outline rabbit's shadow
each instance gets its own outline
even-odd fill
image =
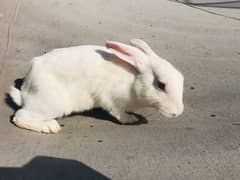
[[[12,99],[7,92],[5,95],[5,103],[15,111],[18,111],[16,110],[20,109],[20,107],[14,103]],[[16,79],[14,82],[14,87],[17,87],[15,88],[20,89],[24,81],[24,78],[18,78],[20,79]]]
[[[110,121],[116,124],[122,125],[123,124],[116,119],[116,118],[111,115],[106,111],[100,108],[96,108],[88,111],[85,111],[80,113],[72,114],[71,116],[75,115],[79,115],[84,116],[95,118],[99,120],[103,120]],[[147,119],[143,116],[139,114],[132,112],[128,112],[126,113],[134,116],[138,119],[138,121],[133,123],[125,124],[123,125],[137,125],[146,124],[148,123]]]
[[[116,118],[112,116],[106,111],[100,108],[96,108],[94,109],[78,113],[73,113],[68,117],[79,115],[94,118],[99,120],[103,120],[110,121],[116,124],[121,124]],[[136,123],[126,124],[129,125],[139,125],[148,123],[148,122],[145,117],[142,116],[142,115],[131,112],[126,112],[131,115],[136,116],[139,121],[135,122]],[[5,99],[5,103],[9,106],[15,111],[17,111],[20,107],[14,103],[9,94],[6,94]],[[14,81],[14,86],[18,89],[20,89],[24,81],[24,78],[19,78]],[[11,120],[12,118],[14,116],[11,116]]]

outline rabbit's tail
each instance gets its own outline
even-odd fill
[[[10,96],[13,100],[18,106],[22,106],[22,98],[20,90],[12,86],[10,88],[9,94]]]

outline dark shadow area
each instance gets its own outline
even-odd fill
[[[18,89],[20,89],[24,81],[24,78],[18,78],[20,79],[16,79],[14,82],[14,86]]]
[[[6,93],[5,96],[5,103],[11,107],[14,111],[17,111],[20,107],[14,103],[12,99],[9,95],[9,94]],[[17,87],[15,88],[20,89],[24,81],[24,78],[18,78],[20,79],[16,79],[14,82],[14,87]]]
[[[202,2],[197,0],[177,0],[175,1],[190,5],[202,6],[209,7],[226,8],[240,8],[240,0],[231,0],[225,1],[227,0],[222,0],[214,1],[210,0]]]
[[[77,115],[78,115],[94,118],[102,120],[105,120],[110,121],[116,124],[121,124],[116,118],[112,116],[106,111],[100,108],[96,108],[91,110],[90,110],[79,113],[75,113],[70,116]]]
[[[113,59],[117,59],[117,56],[112,53],[109,53],[105,51],[98,49],[100,50],[96,50],[96,54],[97,53],[102,56],[102,58],[108,61],[112,61]]]
[[[42,156],[38,156],[32,159],[32,160],[22,167],[0,167],[0,179],[3,180],[108,180],[111,179],[84,164],[78,161],[74,160],[69,160],[58,158],[48,157]]]
[[[79,113],[74,113],[71,115],[70,116],[80,115],[88,117],[97,118],[95,119],[110,121],[116,124],[122,125],[120,124],[123,124],[116,119],[116,118],[111,115],[106,111],[100,108],[96,108],[88,111],[86,111]],[[126,125],[139,125],[148,123],[148,122],[145,117],[142,116],[142,115],[131,112],[128,112],[128,114],[135,116],[140,120],[134,123],[128,124]]]
[[[5,103],[15,111],[17,111],[20,107],[19,106],[15,104],[15,101],[14,103],[12,99],[9,95],[9,94],[6,93],[5,96],[5,100],[4,98]]]

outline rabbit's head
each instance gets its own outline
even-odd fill
[[[147,43],[142,40],[138,39],[134,39],[130,41],[131,45],[127,45],[122,43],[112,41],[108,41],[106,44],[107,47],[111,49],[114,54],[120,59],[127,63],[130,66],[134,67],[136,71],[136,79],[133,86],[134,92],[139,103],[144,106],[154,107],[162,114],[168,117],[175,117],[179,115],[183,112],[184,107],[183,102],[183,85],[184,79],[182,74],[172,65],[167,61],[161,58],[157,55],[152,50]]]

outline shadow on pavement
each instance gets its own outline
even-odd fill
[[[97,119],[110,121],[116,124],[121,124],[121,122],[119,122],[116,118],[112,116],[107,112],[104,110],[100,108],[96,108],[94,109],[80,113],[72,114],[75,115],[80,115],[88,117],[96,118]],[[129,114],[137,117],[138,121],[134,123],[128,124],[126,125],[137,125],[146,124],[148,123],[147,119],[143,116],[139,114],[131,112],[126,112]]]
[[[183,4],[193,5],[209,7],[228,8],[240,8],[240,0],[207,0],[203,1],[195,0],[175,0],[178,2],[185,3]]]
[[[14,103],[12,99],[9,95],[9,94],[6,93],[5,98],[5,103],[9,106],[15,111],[17,111],[20,107]],[[25,78],[19,78],[21,79],[16,79],[14,82],[14,87],[17,87],[15,88],[20,89],[23,83],[24,79]]]
[[[74,160],[69,160],[57,158],[41,156],[38,156],[34,158],[28,163],[22,167],[13,167],[15,168],[7,167],[0,167],[0,179],[3,180],[45,180],[49,179],[54,180],[73,180],[77,179],[82,180],[80,179],[87,180],[106,180],[111,179],[78,161]]]

